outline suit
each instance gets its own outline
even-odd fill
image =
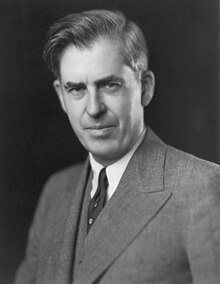
[[[143,141],[132,157],[121,179],[117,189],[96,220],[88,235],[86,233],[86,222],[89,197],[88,182],[91,178],[89,171],[89,162],[69,168],[51,177],[47,183],[43,192],[30,230],[26,257],[19,269],[17,275],[17,283],[89,284],[96,283],[140,284],[144,283],[169,284],[215,284],[220,283],[220,167],[212,163],[204,161],[167,145],[163,142],[149,129]]]

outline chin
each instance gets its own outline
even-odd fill
[[[100,145],[99,147],[90,147],[86,149],[95,157],[100,157],[100,159],[104,159],[109,158],[113,155],[114,151],[112,151],[108,148],[110,147],[104,147]]]
[[[122,156],[121,154],[114,151],[106,151],[102,152],[100,151],[98,152],[91,152],[96,161],[105,166],[112,164],[120,159]]]

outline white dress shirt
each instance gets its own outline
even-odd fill
[[[116,189],[125,170],[131,158],[138,147],[142,141],[146,132],[146,128],[144,130],[139,137],[134,145],[126,155],[124,156],[119,160],[112,164],[107,167],[106,168],[106,172],[108,180],[109,185],[108,188],[107,196],[108,200],[111,198]],[[103,167],[103,165],[97,162],[93,157],[91,153],[89,153],[90,164],[92,169],[93,176],[92,183],[91,198],[93,197],[97,189],[98,184],[98,180],[99,174],[101,170]]]

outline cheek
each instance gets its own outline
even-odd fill
[[[118,94],[118,96],[113,97],[109,97],[107,102],[105,103],[109,106],[108,107],[116,116],[121,117],[129,116],[130,113],[132,108],[132,101],[130,96],[128,92],[124,91],[124,92]]]
[[[66,113],[72,126],[75,129],[79,127],[77,126],[79,126],[82,115],[82,110],[79,105],[73,104],[66,104]]]
[[[129,93],[125,93],[120,99],[115,102],[115,104],[112,104],[111,108],[113,113],[118,117],[119,121],[125,125],[129,125],[134,118],[141,115],[142,108],[140,104],[140,100],[139,97],[135,96],[135,93],[131,94],[128,92]]]

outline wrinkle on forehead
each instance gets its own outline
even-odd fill
[[[86,74],[90,78],[96,77],[98,79],[113,74],[119,76],[122,71],[122,67],[125,66],[123,61],[122,48],[121,41],[117,40],[117,41],[112,42],[108,39],[101,38],[100,40],[95,42],[91,48],[79,49],[71,45],[66,49],[61,58],[60,63],[60,68],[61,76],[64,81],[68,81],[73,79],[78,81],[82,80],[81,76],[85,79]]]

